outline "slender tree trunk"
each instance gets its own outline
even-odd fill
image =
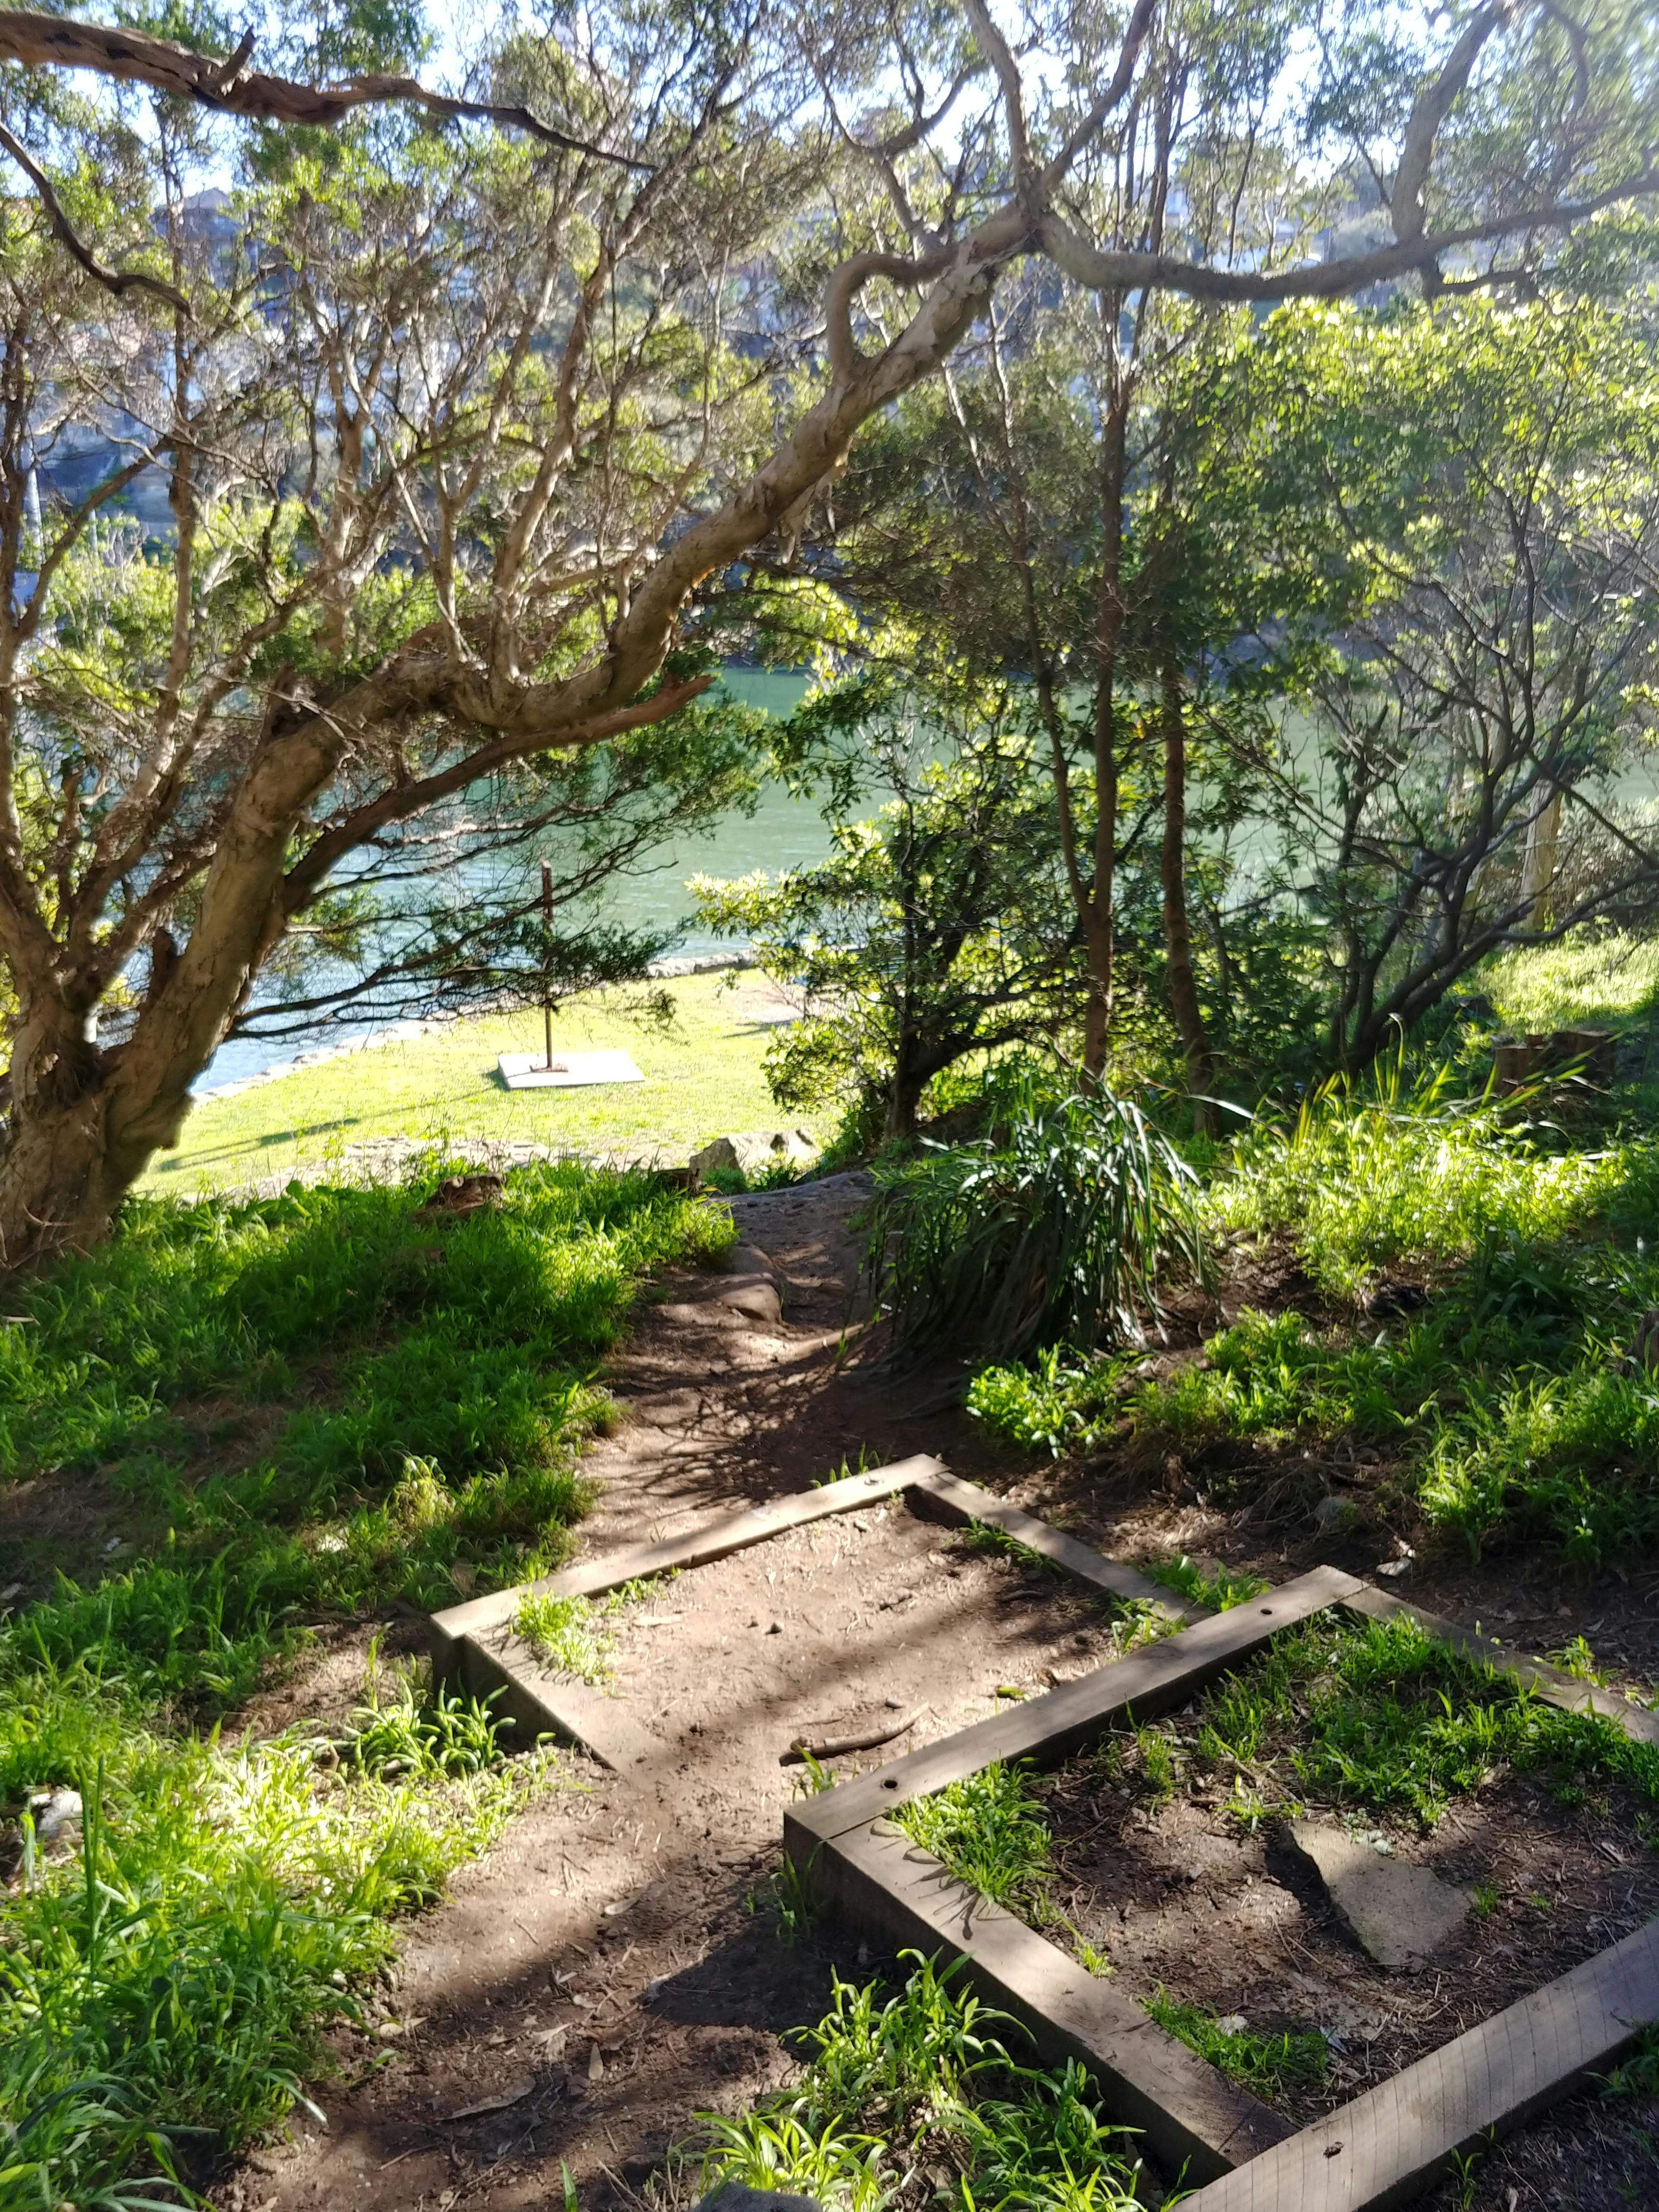
[[[1122,533],[1129,387],[1115,349],[1113,376],[1102,433],[1101,475],[1103,550],[1097,623],[1093,743],[1097,806],[1092,879],[1079,913],[1088,968],[1084,1030],[1083,1069],[1087,1079],[1097,1083],[1103,1075],[1113,1012],[1115,940],[1113,908],[1118,795],[1118,764],[1115,717],[1115,676],[1125,611],[1121,587]]]
[[[1201,1134],[1214,1134],[1217,1115],[1208,1097],[1214,1083],[1213,1057],[1198,1000],[1185,883],[1185,817],[1187,769],[1183,703],[1179,667],[1172,654],[1166,656],[1162,673],[1161,722],[1164,751],[1164,811],[1161,872],[1168,998],[1186,1059],[1196,1127]]]

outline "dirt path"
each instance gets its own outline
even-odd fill
[[[898,1504],[807,1528],[665,1585],[619,1633],[615,1686],[665,1747],[658,1762],[624,1778],[572,1756],[562,1787],[523,1814],[486,1860],[459,1875],[449,1901],[410,1929],[401,1970],[385,1996],[385,2033],[340,2039],[341,2078],[323,2087],[326,2128],[296,2119],[292,2142],[254,2155],[216,2196],[225,2212],[563,2205],[567,2169],[587,2212],[627,2204],[702,2110],[736,2111],[789,2074],[786,2033],[825,2008],[831,1966],[850,1976],[871,1962],[834,1926],[795,1946],[782,1941],[773,1883],[792,1773],[777,1756],[799,1729],[925,1709],[908,1744],[993,1711],[998,1686],[1036,1688],[1099,1663],[1100,1614],[1067,1585],[969,1553]],[[1367,1572],[1394,1548],[1385,1529],[1326,1542],[1303,1521],[1287,1534],[1228,1524],[1179,1467],[1030,1471],[995,1451],[929,1376],[890,1385],[839,1360],[856,1265],[848,1222],[864,1197],[860,1178],[846,1176],[732,1201],[741,1238],[784,1285],[782,1320],[731,1305],[732,1281],[708,1275],[674,1278],[641,1317],[610,1380],[626,1418],[586,1462],[603,1486],[581,1546],[590,1554],[673,1534],[842,1471],[926,1449],[1124,1558],[1183,1548],[1248,1562],[1278,1580],[1322,1558]],[[1553,1588],[1535,1599],[1561,1634],[1611,1608],[1633,1654],[1648,1611],[1638,1591]],[[1505,2208],[1509,2183],[1567,2156],[1587,2179],[1596,2165],[1569,2120],[1533,2130],[1492,2205]],[[1411,1594],[1449,1613],[1498,1613],[1495,1581],[1455,1575],[1441,1588],[1414,1576]],[[1622,2203],[1612,2182],[1565,2203]]]
[[[615,1684],[665,1747],[653,1768],[623,1779],[573,1755],[568,1781],[520,1817],[486,1861],[459,1875],[450,1901],[413,1927],[384,2012],[396,2035],[340,2039],[341,2079],[323,2087],[327,2128],[297,2122],[292,2143],[257,2154],[220,2195],[227,2212],[332,2205],[409,2208],[561,2204],[566,2165],[589,2212],[624,2199],[704,2108],[736,2109],[787,2075],[781,2034],[824,2008],[830,1964],[857,1971],[857,1945],[781,1943],[771,1887],[793,1778],[778,1754],[802,1728],[927,1709],[908,1742],[956,1728],[993,1710],[999,1686],[1035,1687],[1099,1662],[1099,1613],[1073,1589],[952,1546],[945,1531],[896,1504],[812,1527],[672,1582],[620,1635]],[[604,1487],[582,1534],[589,1554],[674,1533],[852,1467],[933,1449],[968,1474],[997,1468],[970,1422],[939,1405],[936,1380],[884,1388],[837,1366],[856,1262],[847,1224],[865,1195],[857,1176],[733,1200],[740,1235],[784,1280],[784,1320],[757,1318],[724,1304],[731,1283],[714,1276],[675,1278],[641,1318],[611,1379],[626,1419],[586,1462]],[[459,2108],[510,2095],[499,2111],[451,2120]]]

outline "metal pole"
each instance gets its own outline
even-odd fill
[[[544,860],[541,864],[544,927],[543,963],[545,1069],[551,1073],[553,1062],[552,1034],[552,1007],[550,964],[553,901],[550,863]]]

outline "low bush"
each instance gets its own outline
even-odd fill
[[[1158,1314],[1160,1286],[1171,1274],[1199,1279],[1206,1273],[1191,1170],[1132,1102],[1095,1093],[1052,1103],[1027,1101],[1013,1116],[1005,1142],[924,1150],[918,1157],[877,1163],[877,1196],[870,1212],[867,1266],[882,1310],[891,1318],[893,1358],[906,1362],[943,1350],[1006,1361],[1061,1343],[1087,1352],[1102,1342],[1139,1341],[1143,1318]]]

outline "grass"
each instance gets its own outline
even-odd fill
[[[398,1600],[430,1608],[476,1585],[537,1576],[563,1556],[583,1500],[576,1454],[605,1410],[599,1367],[647,1269],[719,1246],[730,1223],[644,1177],[536,1167],[509,1176],[501,1209],[462,1218],[418,1216],[436,1168],[409,1188],[304,1192],[252,1205],[133,1203],[107,1247],[8,1288],[17,1323],[0,1334],[0,1468],[38,1486],[47,1510],[8,1564],[37,1594],[0,1625],[0,1807],[26,1808],[36,1792],[73,1787],[86,1807],[79,1859],[40,1856],[24,1818],[21,1881],[0,1899],[0,2203],[42,2208],[181,2202],[217,2155],[277,2121],[322,2064],[330,2024],[362,2018],[369,1982],[393,1954],[395,1917],[433,1899],[457,1862],[484,1848],[547,1768],[542,1753],[510,1761],[488,1711],[370,1669],[371,1697],[344,1731],[229,1743],[218,1723],[305,1644],[313,1620],[367,1615]]]
[[[1046,1890],[1052,1869],[1050,1831],[1039,1803],[1030,1793],[1024,1770],[994,1762],[931,1795],[914,1799],[898,1809],[893,1818],[916,1844],[939,1860],[950,1874],[991,1900],[1040,1922],[1052,1916]]]
[[[1218,1562],[1207,1574],[1184,1553],[1173,1559],[1157,1559],[1143,1563],[1142,1571],[1152,1580],[1214,1612],[1223,1612],[1249,1601],[1271,1586],[1266,1580],[1247,1575],[1237,1575]]]
[[[651,1595],[678,1573],[674,1570],[663,1576],[625,1583],[595,1600],[581,1595],[561,1597],[528,1590],[517,1603],[512,1623],[514,1632],[530,1643],[538,1656],[556,1671],[594,1684],[609,1677],[614,1641],[603,1625],[607,1620]]]
[[[969,1519],[951,1539],[951,1548],[971,1556],[1005,1559],[1029,1572],[1054,1576],[1065,1571],[1054,1561],[1030,1547],[998,1525]]]
[[[1621,932],[1576,931],[1557,945],[1507,953],[1486,963],[1477,979],[1505,1028],[1522,1032],[1583,1026],[1625,1028],[1651,1019],[1659,1003],[1659,937],[1638,938]]]
[[[1091,1453],[1126,1425],[1144,1448],[1177,1449],[1217,1469],[1207,1487],[1224,1498],[1273,1480],[1286,1446],[1344,1437],[1381,1449],[1426,1522],[1478,1555],[1490,1546],[1534,1546],[1583,1568],[1638,1558],[1659,1544],[1659,1395],[1627,1355],[1641,1316],[1659,1301],[1659,1143],[1642,1131],[1571,1149],[1557,1129],[1508,1118],[1495,1103],[1453,1097],[1444,1069],[1408,1081],[1396,1065],[1362,1088],[1325,1091],[1289,1123],[1258,1128],[1239,1141],[1204,1195],[1212,1234],[1291,1253],[1327,1300],[1328,1319],[1247,1310],[1206,1345],[1207,1358],[1163,1380],[1136,1381],[1121,1361],[1066,1361],[987,1370],[970,1386],[969,1407],[1005,1439],[1025,1449]],[[1428,1291],[1416,1313],[1367,1322],[1355,1310],[1370,1286],[1402,1272]]]
[[[1139,1341],[1141,1315],[1159,1312],[1160,1287],[1172,1276],[1203,1279],[1207,1269],[1192,1203],[1192,1172],[1134,1103],[1101,1094],[1046,1103],[1028,1096],[1012,1109],[1005,1139],[877,1160],[875,1198],[867,1217],[867,1267],[880,1308],[892,1321],[890,1357],[904,1363],[939,1350],[1007,1361],[1063,1344],[1086,1353],[1101,1342]]]
[[[1325,2036],[1317,2029],[1273,2033],[1229,2027],[1199,2008],[1177,2003],[1161,1988],[1142,2002],[1155,2022],[1229,2077],[1270,2101],[1291,2088],[1320,2087],[1327,2071],[1328,2049]]]
[[[464,1020],[411,1041],[373,1046],[192,1109],[176,1150],[157,1156],[141,1187],[151,1192],[187,1196],[330,1165],[350,1146],[399,1137],[463,1152],[468,1140],[482,1139],[614,1152],[665,1151],[679,1159],[723,1132],[779,1126],[779,1112],[761,1071],[768,1036],[757,976],[714,974],[678,978],[658,987],[673,1009],[672,1025],[660,1029],[629,1013],[641,994],[615,989],[570,1000],[556,1016],[555,1049],[625,1048],[645,1077],[640,1084],[563,1091],[506,1091],[495,1066],[501,1053],[540,1049],[541,1016],[533,1012]]]
[[[800,2038],[807,2059],[800,2083],[734,2118],[704,2113],[698,2155],[704,2189],[731,2179],[750,2187],[810,2194],[835,2212],[879,2212],[918,2172],[932,2175],[935,2194],[962,2204],[1030,2208],[1030,2212],[1127,2212],[1142,2203],[1131,2138],[1103,2121],[1080,2065],[1048,2072],[1018,2063],[1001,2035],[1024,2035],[1017,2023],[985,2008],[934,1961],[906,1952],[912,1970],[898,1992],[835,1980],[830,2012]]]
[[[1209,1693],[1200,1710],[1193,1755],[1204,1765],[1247,1782],[1270,1809],[1291,1810],[1305,1797],[1331,1805],[1403,1814],[1431,1829],[1455,1798],[1471,1796],[1510,1771],[1537,1775],[1561,1803],[1576,1806],[1616,1788],[1627,1794],[1641,1822],[1659,1838],[1659,1749],[1634,1742],[1607,1718],[1543,1704],[1508,1676],[1440,1644],[1408,1619],[1347,1627],[1321,1620],[1278,1638],[1268,1651]]]
[[[343,1747],[291,1733],[235,1747],[161,1728],[107,1666],[42,1667],[14,1629],[0,1651],[0,1794],[16,1802],[27,1789],[67,1781],[81,1789],[85,1808],[79,1859],[55,1866],[36,1858],[27,1827],[21,1881],[0,1907],[0,2119],[11,2132],[0,2172],[0,2202],[21,2207],[157,2202],[195,2200],[189,2183],[220,2155],[277,2122],[327,2064],[325,2033],[337,2022],[363,2022],[369,1983],[393,1956],[395,1917],[437,1897],[453,1866],[486,1848],[517,1805],[547,1778],[544,1756],[505,1762],[486,1714],[471,1704],[422,1698],[410,1684],[359,1715]]]

